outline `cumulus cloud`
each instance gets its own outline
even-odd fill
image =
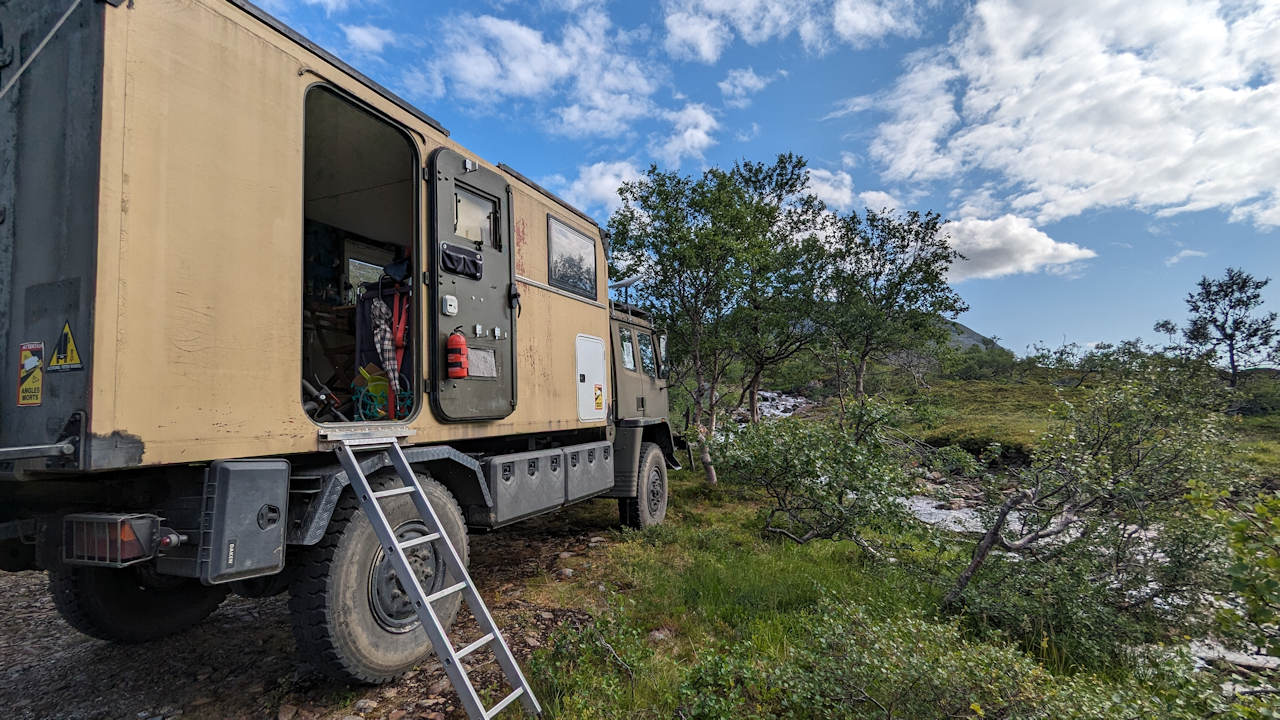
[[[1207,0],[1153,0],[1139,4],[1116,0],[1090,0],[1073,3],[1016,3],[1009,0],[977,0],[947,46],[927,49],[908,57],[906,69],[891,89],[873,98],[852,98],[830,115],[881,109],[890,115],[878,129],[869,151],[890,181],[959,181],[968,176],[997,177],[1006,198],[996,211],[1031,216],[1039,225],[1100,208],[1131,208],[1166,216],[1215,208],[1228,213],[1231,220],[1251,222],[1261,228],[1280,225],[1280,42],[1280,3],[1246,3],[1229,7]]]
[[[1075,270],[1077,263],[1096,257],[1095,251],[1071,243],[1055,241],[1050,236],[1034,227],[1029,219],[1012,215],[1006,215],[993,220],[986,220],[970,218],[948,223],[944,228],[951,236],[952,246],[967,259],[953,266],[949,278],[952,282],[975,278],[994,278],[1017,273],[1046,272],[1054,274],[1069,274]]]
[[[701,159],[705,151],[717,143],[712,133],[719,128],[719,123],[703,104],[691,103],[680,110],[664,112],[665,118],[672,123],[672,134],[663,140],[654,143],[651,147],[651,152],[672,168],[678,167],[684,157]]]
[[[836,0],[833,11],[833,23],[836,33],[854,47],[862,47],[872,42],[891,35],[915,37],[921,34],[912,0]]]
[[[358,26],[350,25],[339,25],[345,35],[347,44],[357,51],[372,54],[379,54],[386,46],[395,44],[397,37],[392,31],[367,24]]]
[[[863,206],[877,211],[886,210],[896,210],[903,209],[903,205],[893,196],[886,192],[877,190],[860,192],[858,197]]]
[[[304,4],[314,6],[318,6],[322,7],[327,15],[331,15],[345,11],[357,3],[360,0],[303,0]],[[284,2],[277,2],[276,5],[283,6]]]
[[[826,50],[834,37],[858,48],[890,35],[915,36],[919,34],[918,19],[919,10],[915,0],[664,0],[664,20],[667,32],[663,47],[676,58],[714,63],[733,40],[739,38],[751,45],[797,36],[808,50],[820,52]]]
[[[401,80],[410,93],[436,99],[447,93],[465,100],[491,103],[511,97],[554,106],[549,113],[548,130],[572,136],[617,136],[627,132],[632,122],[654,112],[651,97],[658,87],[661,71],[627,52],[632,38],[614,29],[607,15],[598,9],[586,9],[565,26],[559,39],[547,39],[541,31],[517,22],[491,16],[459,16],[450,21],[451,32],[444,34],[434,57],[423,66],[407,71]]]
[[[1191,249],[1183,249],[1174,255],[1165,259],[1165,266],[1172,266],[1179,263],[1183,260],[1196,257],[1208,257],[1206,252]]]
[[[665,49],[673,56],[680,59],[698,60],[709,64],[715,62],[732,38],[732,32],[726,23],[712,16],[677,11],[667,15],[665,19],[667,34],[664,44]]]
[[[624,182],[633,181],[641,177],[641,170],[630,161],[616,161],[612,162],[599,162],[578,167],[578,177],[569,182],[563,178],[556,178],[547,183],[554,189],[561,193],[567,200],[580,208],[590,210],[601,208],[610,214],[620,206],[621,202],[617,191]]]
[[[731,69],[724,80],[719,82],[718,86],[725,98],[726,105],[737,108],[745,108],[751,103],[750,96],[764,89],[774,78],[757,75],[751,67],[736,69]]]
[[[829,207],[838,210],[847,210],[853,205],[854,197],[854,187],[851,175],[843,170],[831,171],[819,168],[809,168],[810,191]]]

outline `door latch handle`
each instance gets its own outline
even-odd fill
[[[580,373],[579,376],[579,381],[580,383],[584,383],[586,382],[586,378],[585,374]]]
[[[516,283],[511,283],[509,290],[509,308],[516,310],[517,318],[522,314],[521,294]]]

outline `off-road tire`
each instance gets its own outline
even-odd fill
[[[662,449],[655,443],[642,443],[640,450],[639,472],[637,479],[637,498],[619,498],[620,521],[623,525],[631,528],[642,529],[662,523],[665,518],[668,504],[668,483],[666,461]]]
[[[63,566],[49,571],[49,587],[55,606],[63,618],[75,629],[91,637],[122,643],[138,643],[151,641],[173,635],[196,625],[216,610],[228,593],[226,586],[205,586],[195,579],[144,575],[145,571],[132,567],[117,569],[112,568]]]
[[[383,550],[352,489],[348,488],[342,495],[321,542],[299,553],[289,599],[294,634],[300,654],[322,673],[338,681],[377,685],[397,679],[433,652],[426,632],[420,625],[409,631],[391,632],[377,618],[371,597],[374,562]],[[444,486],[420,473],[417,478],[465,567],[469,557],[469,545],[462,513],[454,497]],[[382,501],[382,507],[393,528],[419,520],[416,508],[408,496],[395,496]],[[456,617],[461,604],[460,592],[432,604],[447,629]],[[460,581],[438,572],[432,578],[419,578],[428,594]],[[395,473],[384,473],[369,479],[374,489],[400,486]]]

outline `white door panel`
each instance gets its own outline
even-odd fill
[[[607,390],[608,386],[605,361],[606,347],[602,338],[579,334],[576,340],[576,354],[577,366],[575,379],[577,383],[578,413],[579,420],[585,421],[605,419],[608,405]]]

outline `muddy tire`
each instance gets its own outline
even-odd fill
[[[321,542],[300,552],[289,594],[293,628],[300,655],[326,675],[343,682],[381,684],[395,679],[431,655],[431,644],[353,492],[349,488],[342,496]],[[469,550],[464,520],[458,504],[445,487],[419,473],[418,480],[465,566],[468,562]],[[426,543],[407,551],[427,594],[457,583],[446,571],[437,543]],[[410,498],[398,495],[381,501],[385,514],[402,541],[428,534]],[[455,594],[432,604],[446,628],[454,621],[461,603],[461,594]],[[400,484],[393,472],[370,478],[374,489],[396,487]]]
[[[660,447],[653,443],[642,443],[640,451],[639,472],[637,482],[637,498],[619,498],[620,521],[623,525],[637,529],[643,529],[663,522],[668,504],[668,483],[665,457]]]
[[[176,634],[198,624],[216,610],[227,594],[226,586],[205,586],[193,579],[158,575],[136,567],[121,568],[73,567],[65,566],[49,572],[49,587],[55,606],[63,618],[75,629],[92,637],[122,643],[148,642]]]

